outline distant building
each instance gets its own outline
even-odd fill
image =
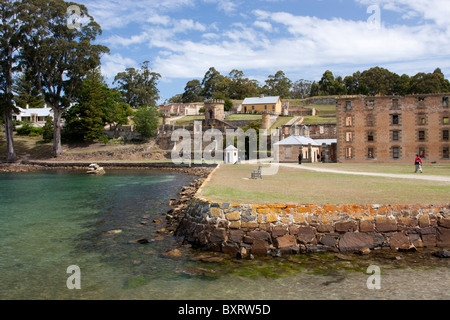
[[[267,112],[278,114],[282,114],[282,101],[280,97],[276,96],[266,97],[263,95],[259,97],[246,98],[243,102],[241,111],[245,113],[258,112],[258,113]]]
[[[54,114],[52,109],[48,107],[40,108],[28,108],[28,104],[25,109],[18,107],[19,113],[15,114],[13,114],[13,120],[22,121],[28,121],[32,123],[36,126],[42,126],[46,123],[46,118],[50,116],[51,117],[53,118]]]
[[[173,103],[169,104],[161,105],[158,107],[162,114],[171,115],[183,115],[187,116],[192,115],[199,115],[200,111],[200,110],[203,106],[203,103]]]
[[[298,162],[299,153],[302,155],[302,162],[306,163],[325,162],[336,162],[336,151],[337,139],[324,139],[316,140],[306,136],[292,135],[287,138],[280,141],[274,144],[278,155],[278,162],[282,163],[287,162]]]
[[[419,154],[425,162],[433,162],[450,163],[450,141],[449,137],[450,127],[450,107],[449,102],[450,94],[430,94],[426,95],[394,96],[378,96],[374,97],[362,96],[350,96],[338,98],[336,102],[337,106],[337,119],[338,161],[343,163],[356,162],[401,163],[413,163],[416,155]]]

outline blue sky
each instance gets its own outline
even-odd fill
[[[325,70],[331,70],[335,76],[345,76],[377,66],[383,67],[399,74],[413,75],[419,72],[432,72],[439,66],[446,76],[450,77],[450,6],[448,0],[232,0],[149,0],[145,1],[127,0],[79,0],[88,8],[89,12],[102,27],[104,33],[97,41],[108,46],[112,52],[102,58],[102,72],[110,84],[116,74],[128,67],[138,67],[143,61],[150,61],[151,69],[162,76],[159,86],[161,102],[179,93],[183,93],[186,83],[193,79],[201,80],[208,69],[213,66],[225,76],[234,68],[243,71],[246,77],[262,82],[281,69],[293,82],[302,79],[319,81]]]

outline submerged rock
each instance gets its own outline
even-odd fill
[[[166,251],[164,254],[165,256],[173,258],[177,258],[182,256],[182,254],[180,250],[176,249],[171,249],[173,250]]]
[[[440,258],[450,258],[450,250],[442,249],[436,252],[432,253],[433,256]]]

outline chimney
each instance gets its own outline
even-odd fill
[[[29,105],[27,103],[26,105],[26,109],[29,109]]]
[[[260,98],[264,98],[265,96],[266,95],[262,94],[261,93]]]

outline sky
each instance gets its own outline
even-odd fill
[[[202,80],[209,68],[213,67],[223,75],[228,75],[234,68],[244,72],[244,76],[262,83],[281,69],[294,82],[300,79],[318,81],[326,70],[332,71],[335,76],[345,76],[377,66],[385,68],[400,75],[405,74],[412,76],[420,72],[433,72],[438,66],[448,79],[450,75],[450,0],[214,0],[78,0],[77,3],[85,5],[104,32],[96,41],[109,47],[111,52],[102,58],[102,72],[108,83],[112,84],[116,74],[130,67],[138,68],[145,61],[149,61],[151,70],[161,75],[158,87],[162,103],[177,94],[183,93],[187,82],[193,79]]]

